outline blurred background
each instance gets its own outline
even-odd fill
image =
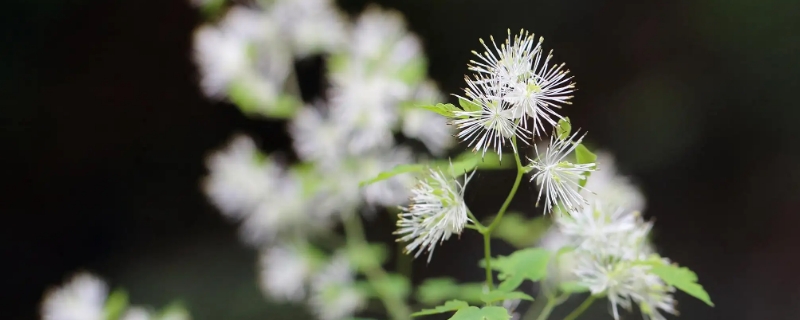
[[[130,291],[133,303],[161,306],[179,297],[198,319],[306,319],[265,301],[256,284],[256,253],[238,242],[235,226],[224,219],[207,201],[198,187],[205,170],[202,158],[238,131],[254,135],[264,150],[291,152],[284,122],[250,120],[229,104],[205,101],[196,85],[197,75],[191,59],[191,34],[203,17],[185,1],[9,0],[0,13],[0,84],[4,195],[2,199],[2,282],[5,319],[35,319],[43,291],[77,270],[89,270]],[[752,1],[732,0],[627,2],[596,0],[541,1],[537,0],[386,0],[374,2],[402,11],[425,45],[432,76],[446,92],[459,92],[471,50],[480,48],[477,39],[525,28],[540,34],[575,76],[578,88],[573,106],[563,111],[575,125],[589,131],[589,144],[615,153],[620,170],[634,178],[648,198],[647,217],[656,217],[655,241],[662,254],[696,271],[716,305],[714,309],[679,293],[681,319],[800,319],[800,167],[800,113],[796,97],[800,75],[799,2],[779,0]],[[479,281],[483,270],[473,267],[480,256],[480,238],[470,233],[444,244],[430,264],[416,260],[414,280],[451,274],[465,281]],[[466,196],[486,200],[474,204],[477,214],[488,215],[499,206],[513,178],[513,171],[479,175]],[[533,186],[519,193],[512,209],[533,215]],[[370,238],[391,241],[391,219],[378,220]],[[298,62],[300,73],[320,72],[320,58]],[[350,14],[360,12],[366,0],[338,1]],[[605,304],[595,304],[593,318],[609,319]],[[304,93],[318,89],[318,82],[302,83]]]

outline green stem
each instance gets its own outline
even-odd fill
[[[517,173],[515,181],[509,194],[495,217],[489,226],[481,228],[484,241],[484,250],[486,270],[486,283],[489,289],[493,290],[494,288],[491,265],[491,248],[490,241],[492,232],[498,225],[509,206],[519,187],[524,172],[518,152],[516,152],[517,147],[516,136],[512,137],[512,144],[515,151],[515,158],[517,169]]]
[[[404,301],[400,298],[384,290],[382,286],[374,284],[384,281],[388,276],[387,272],[378,264],[371,264],[368,266],[364,266],[362,270],[368,281],[373,285],[391,318],[395,320],[405,320],[410,319],[410,310]],[[355,213],[344,219],[344,227],[348,245],[356,247],[362,246],[366,247],[368,244],[365,237],[362,224],[359,215]]]
[[[580,306],[569,314],[564,320],[574,320],[584,312],[596,299],[595,295],[590,295]]]
[[[557,304],[557,299],[549,298],[548,297],[547,302],[547,303],[539,315],[536,319],[539,320],[543,320],[547,319]]]
[[[491,262],[491,254],[490,235],[487,231],[483,233],[484,245],[485,265],[486,280],[486,284],[489,290],[494,290]]]

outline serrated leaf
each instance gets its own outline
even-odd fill
[[[576,148],[574,152],[575,152],[576,162],[579,164],[585,164],[596,163],[597,156],[586,148],[583,144],[579,144]],[[580,187],[584,187],[586,184],[591,173],[592,172],[584,172],[584,179],[581,179],[579,182]]]
[[[439,103],[435,105],[422,105],[418,107],[437,113],[446,117],[451,118],[455,117],[454,111],[460,111],[462,110],[450,103],[445,104]]]
[[[571,125],[570,121],[568,117],[564,117],[558,121],[558,123],[556,127],[556,132],[558,139],[563,140],[567,139],[570,136],[571,132]]]
[[[498,290],[507,292],[511,292],[515,290],[520,287],[520,285],[524,282],[525,278],[522,274],[516,274],[511,276],[506,276],[503,280],[498,286]]]
[[[129,303],[128,296],[127,292],[122,289],[116,289],[110,294],[105,303],[104,308],[105,319],[112,320],[116,320],[120,318],[127,308]]]
[[[449,319],[452,320],[509,320],[511,317],[506,309],[502,307],[494,306],[489,306],[481,308],[470,306],[472,307],[464,308],[459,310]]]
[[[708,294],[701,285],[697,283],[697,275],[686,267],[681,267],[674,265],[665,264],[659,260],[651,263],[651,272],[657,275],[666,283],[673,286],[698,299],[704,302],[710,306],[714,306]]]
[[[389,179],[397,175],[412,172],[417,172],[422,171],[427,167],[422,164],[402,164],[396,166],[390,170],[379,173],[376,177],[363,181],[359,182],[359,187],[361,187],[377,182]]]
[[[439,306],[432,309],[424,309],[411,315],[413,317],[417,317],[417,316],[437,314],[455,311],[461,309],[470,307],[467,302],[459,300],[451,300],[444,303],[446,304]]]
[[[531,219],[527,219],[521,214],[514,212],[508,212],[502,219],[492,234],[492,236],[503,240],[518,248],[528,247],[536,243],[546,232],[551,224],[549,219],[545,219],[542,215]]]
[[[490,303],[507,300],[524,300],[533,301],[534,299],[530,296],[522,292],[516,291],[511,291],[511,292],[499,290],[495,290],[485,293],[481,298],[481,300],[486,303]]]
[[[563,282],[559,284],[559,288],[562,292],[571,294],[578,293],[588,292],[589,288],[576,281],[566,281],[568,282]]]
[[[544,278],[547,273],[547,266],[551,255],[549,251],[541,248],[525,248],[517,251],[508,256],[502,256],[492,259],[491,264],[492,269],[500,272],[499,278],[512,279],[515,277],[521,277],[535,282]],[[485,268],[485,262],[481,261],[480,265]]]
[[[469,112],[474,111],[478,111],[482,110],[482,107],[478,104],[472,101],[469,101],[463,98],[459,97],[459,104],[464,111],[468,111]]]

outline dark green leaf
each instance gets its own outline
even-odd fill
[[[535,282],[544,278],[547,273],[547,266],[551,255],[549,251],[541,248],[525,248],[517,251],[508,256],[502,256],[492,259],[491,268],[500,272],[499,277],[507,279],[517,277],[521,277]],[[485,264],[482,260],[481,266],[485,267]]]

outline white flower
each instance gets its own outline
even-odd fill
[[[512,39],[509,29],[507,41],[498,48],[493,37],[491,41],[495,52],[490,49],[482,39],[481,42],[486,50],[483,54],[474,53],[481,61],[470,61],[469,69],[475,71],[482,76],[479,81],[494,83],[502,99],[510,103],[516,117],[522,118],[520,125],[527,128],[527,117],[532,118],[533,122],[532,132],[534,136],[539,136],[545,132],[544,123],[555,125],[557,120],[562,117],[553,109],[561,109],[560,104],[570,104],[571,94],[574,90],[574,85],[571,81],[572,77],[568,76],[569,70],[562,70],[565,64],[549,66],[549,62],[552,57],[552,50],[542,62],[542,52],[541,45],[543,37],[535,44],[535,35],[523,30]]]
[[[103,309],[108,292],[107,285],[100,279],[88,273],[80,273],[72,277],[72,279],[61,287],[52,289],[46,293],[41,306],[41,315],[43,320],[103,320],[105,317]]]
[[[290,245],[278,244],[263,251],[260,258],[260,283],[262,291],[271,298],[278,301],[292,301],[296,302],[302,300],[305,296],[305,288],[307,280],[311,272],[311,267],[310,262],[304,255],[298,247]]]
[[[270,14],[278,23],[292,45],[294,53],[301,58],[314,54],[339,51],[346,42],[348,24],[345,17],[334,5],[333,1],[327,0],[277,0],[270,9]]]
[[[468,209],[463,198],[465,187],[474,173],[465,176],[463,184],[450,176],[443,173],[439,170],[431,169],[430,175],[420,180],[412,190],[411,204],[407,207],[403,207],[397,223],[398,229],[395,233],[401,237],[397,241],[407,242],[406,251],[410,253],[415,251],[415,257],[419,256],[424,250],[429,252],[428,262],[430,262],[436,245],[450,238],[451,234],[460,234],[470,220],[468,216]]]
[[[365,297],[353,287],[353,280],[354,276],[352,268],[345,254],[340,252],[334,255],[330,262],[315,276],[311,282],[311,295],[309,299],[309,303],[314,314],[321,320],[339,320],[351,317],[354,313],[365,305],[366,301]]]
[[[121,320],[147,320],[156,319],[152,315],[150,311],[144,308],[140,307],[132,307],[127,310],[122,316]]]
[[[288,127],[293,139],[295,149],[301,159],[311,161],[324,168],[330,168],[339,165],[347,154],[345,146],[344,148],[347,128],[344,128],[341,123],[331,120],[328,115],[327,105],[320,103],[314,106],[307,106],[299,111]]]
[[[362,192],[365,202],[370,205],[391,206],[396,206],[407,202],[409,193],[408,191],[414,182],[412,177],[407,174],[401,174],[388,179],[376,182],[364,187]],[[363,180],[375,177],[380,173],[391,169],[398,165],[411,163],[413,159],[412,154],[410,149],[402,148],[399,147],[359,159],[358,166]]]
[[[457,136],[464,141],[468,141],[468,146],[474,146],[474,150],[485,155],[486,151],[491,148],[502,158],[502,149],[506,142],[517,136],[521,141],[526,142],[529,132],[517,123],[512,106],[501,98],[499,90],[495,81],[480,81],[478,77],[474,80],[466,79],[469,88],[465,90],[466,98],[458,97],[475,103],[480,106],[480,110],[468,111],[455,111],[453,124],[460,130]],[[516,152],[516,144],[511,144],[514,151]]]
[[[587,182],[585,188],[581,193],[588,202],[597,199],[606,204],[626,209],[632,211],[643,211],[645,208],[646,200],[643,194],[635,185],[631,184],[628,178],[618,174],[613,157],[609,152],[596,152],[597,158],[596,162],[598,165],[599,169],[592,173]]]
[[[558,226],[558,230],[565,235],[574,239],[572,245],[584,250],[595,252],[607,252],[611,249],[614,254],[620,255],[625,250],[638,249],[634,242],[640,239],[631,238],[631,234],[640,235],[633,231],[639,227],[644,227],[649,231],[649,224],[642,223],[638,213],[633,213],[617,207],[606,206],[599,202],[593,202],[580,209],[573,210],[566,214],[558,215],[555,221]],[[633,243],[628,243],[630,239]]]
[[[538,171],[532,176],[531,181],[535,180],[540,189],[537,198],[537,206],[543,195],[545,196],[545,212],[551,212],[553,207],[560,202],[569,210],[582,207],[586,201],[579,192],[579,181],[585,179],[584,174],[595,170],[595,164],[574,164],[564,160],[582,141],[585,134],[575,141],[574,140],[579,132],[575,132],[571,137],[561,140],[554,133],[551,137],[550,143],[543,155],[539,153],[538,147],[534,146],[538,158],[531,160],[530,169]]]
[[[366,8],[359,16],[353,29],[350,47],[350,53],[356,60],[370,60],[379,62],[375,67],[385,73],[394,73],[411,60],[421,57],[421,46],[416,36],[409,32],[401,12],[393,10],[384,10],[374,4]]]
[[[210,26],[202,26],[194,33],[194,59],[198,66],[201,78],[200,85],[203,92],[207,97],[220,99],[226,95],[229,85],[242,74],[247,72],[249,65],[247,54],[247,44],[244,39],[230,36],[217,28]]]
[[[372,150],[394,144],[393,130],[398,120],[398,102],[406,93],[406,89],[387,78],[369,74],[365,63],[348,63],[346,69],[332,72],[330,76],[333,83],[331,90],[331,113],[334,122],[347,129],[347,136],[345,149],[348,154],[358,154],[368,152]]]
[[[402,120],[402,132],[405,136],[420,140],[433,155],[442,155],[450,147],[454,144],[452,129],[448,124],[447,118],[435,113],[419,108],[411,108],[404,109]],[[418,87],[414,99],[415,102],[421,104],[434,104],[445,100],[436,86],[433,82],[425,82]]]
[[[226,148],[215,152],[207,158],[206,163],[210,173],[203,181],[203,189],[215,206],[228,216],[238,219],[251,213],[254,207],[258,205],[262,198],[274,190],[279,173],[279,169],[270,162],[260,164],[257,159],[259,154],[255,144],[251,138],[240,135],[232,139]]]

